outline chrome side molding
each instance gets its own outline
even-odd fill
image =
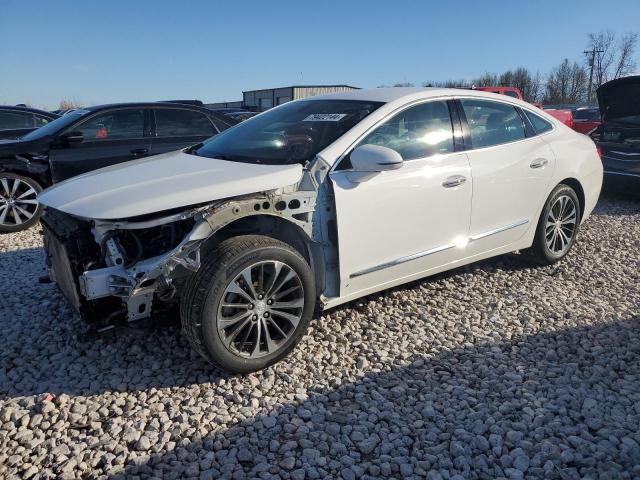
[[[350,278],[354,278],[381,270],[395,266],[433,254],[442,252],[456,247],[463,248],[469,243],[509,230],[529,223],[529,220],[525,219],[485,232],[475,235],[469,237],[467,242],[461,245],[460,242],[449,244],[425,251],[406,256],[381,264],[350,274]]]

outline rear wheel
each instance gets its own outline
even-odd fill
[[[189,281],[182,298],[181,313],[183,328],[194,349],[210,362],[228,371],[243,373],[261,369],[278,361],[288,354],[300,339],[308,325],[313,313],[315,302],[315,286],[311,269],[303,257],[289,245],[269,237],[249,235],[232,238],[222,242],[200,269]]]
[[[534,260],[542,264],[552,264],[563,258],[570,250],[574,244],[581,220],[581,209],[579,200],[574,190],[569,185],[559,184],[551,193],[546,202],[539,220],[533,245],[527,252]]]
[[[8,172],[0,172],[0,232],[15,232],[27,229],[37,222],[42,212],[42,207],[36,199],[37,194],[41,192],[42,188],[38,182],[31,178]]]

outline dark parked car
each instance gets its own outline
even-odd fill
[[[27,107],[19,106],[0,106],[0,139],[13,138],[17,138],[30,132],[58,118],[59,115],[49,112]]]
[[[630,76],[607,82],[598,88],[597,93],[602,123],[592,132],[591,137],[601,149],[605,176],[612,177],[634,177],[640,180],[640,76]]]
[[[77,175],[100,168],[134,159],[180,149],[200,142],[239,122],[223,115],[199,106],[162,102],[105,105],[75,110],[15,140],[0,140],[0,232],[11,232],[26,229],[37,221],[42,211],[35,197],[43,188]]]

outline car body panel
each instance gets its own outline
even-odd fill
[[[339,235],[341,295],[346,295],[367,288],[373,282],[379,282],[390,275],[403,276],[426,270],[455,259],[457,242],[467,237],[471,210],[472,183],[469,162],[465,152],[455,153],[405,161],[400,169],[380,173],[372,179],[359,184],[350,183],[347,171],[334,171],[331,175],[334,188]],[[469,180],[456,188],[444,188],[442,184],[446,179],[459,174]]]
[[[50,187],[38,196],[39,201],[45,205],[82,218],[111,219],[121,219],[143,215],[261,191],[270,190],[294,184],[300,180],[303,168],[298,164],[279,166],[257,165],[205,158],[177,151],[133,161],[91,172]]]
[[[468,151],[473,179],[473,203],[469,236],[474,240],[468,244],[469,251],[474,254],[500,247],[515,242],[525,233],[529,224],[536,223],[539,214],[538,206],[546,197],[546,191],[555,167],[555,157],[550,147],[539,135],[521,141]]]

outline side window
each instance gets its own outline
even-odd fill
[[[35,121],[34,126],[38,128],[48,123],[49,123],[50,120],[48,118],[38,115],[34,115],[34,119]]]
[[[161,137],[209,136],[211,136],[217,133],[211,121],[203,114],[199,112],[189,110],[171,109],[155,109],[156,127],[156,136]]]
[[[33,119],[33,115],[29,112],[20,112],[14,111],[0,110],[0,130],[9,129],[32,128],[34,125]]]
[[[374,130],[361,141],[359,145],[370,144],[384,146],[397,151],[406,160],[422,158],[436,154],[449,153],[454,151],[452,125],[448,107],[445,101],[432,101],[409,108],[401,112]]]
[[[553,127],[551,123],[537,115],[527,110],[523,110],[526,116],[533,126],[536,134],[540,134],[552,130]]]
[[[461,102],[468,124],[473,148],[482,148],[517,141],[525,138],[524,124],[520,115],[513,106],[498,102],[474,99],[463,99]]]
[[[85,141],[94,140],[112,140],[142,138],[144,135],[144,114],[143,110],[137,109],[125,109],[112,111],[100,114],[82,123],[71,130],[75,131],[79,131],[83,133]]]

